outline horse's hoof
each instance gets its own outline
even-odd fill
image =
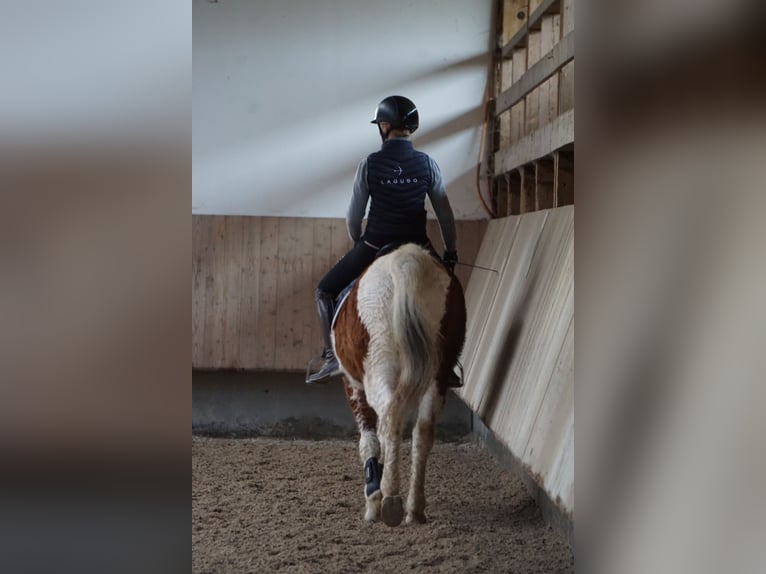
[[[427,520],[424,512],[408,512],[406,518],[406,524],[426,524]]]
[[[389,497],[384,497],[381,506],[381,518],[385,524],[391,527],[399,525],[402,521],[404,515],[403,504],[401,496],[391,496]]]

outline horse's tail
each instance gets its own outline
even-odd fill
[[[441,321],[445,311],[446,294],[449,284],[449,277],[444,269],[426,250],[414,245],[407,245],[396,251],[391,268],[393,282],[392,313],[392,332],[400,361],[400,379],[395,391],[398,401],[406,402],[422,396],[430,382],[434,379],[440,358],[439,336]]]

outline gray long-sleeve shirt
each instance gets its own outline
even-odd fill
[[[456,252],[456,230],[454,216],[447,196],[444,182],[439,168],[436,162],[429,157],[432,185],[427,193],[439,224],[443,242],[447,251]],[[362,235],[362,225],[370,195],[367,180],[367,160],[366,158],[359,163],[354,183],[352,198],[348,208],[346,220],[349,236],[354,242],[359,241]]]

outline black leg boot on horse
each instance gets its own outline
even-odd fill
[[[318,289],[315,293],[315,297],[325,346],[320,358],[324,361],[318,372],[310,374],[311,365],[316,361],[312,360],[309,364],[309,371],[307,374],[306,383],[311,384],[321,382],[325,382],[331,377],[340,374],[339,364],[332,347],[331,332],[331,326],[333,317],[334,305],[334,299],[330,294]]]

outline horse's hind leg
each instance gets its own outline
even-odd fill
[[[403,502],[400,494],[400,472],[399,465],[402,428],[402,415],[390,403],[380,418],[379,431],[382,442],[385,466],[381,484],[381,489],[383,497],[380,511],[383,522],[389,526],[396,526],[400,524],[404,516]]]
[[[424,396],[419,407],[417,420],[413,430],[412,451],[412,463],[409,489],[406,510],[406,523],[426,523],[425,508],[426,504],[425,493],[425,476],[427,460],[433,445],[435,425],[444,405],[445,396],[433,382]]]
[[[375,411],[368,404],[364,390],[360,383],[350,382],[344,375],[344,382],[347,398],[352,411],[360,434],[359,447],[359,455],[364,466],[365,484],[365,521],[376,521],[380,515],[380,508],[382,496],[380,488],[382,470],[382,466],[379,462],[381,457],[380,446],[376,432],[377,418]]]

